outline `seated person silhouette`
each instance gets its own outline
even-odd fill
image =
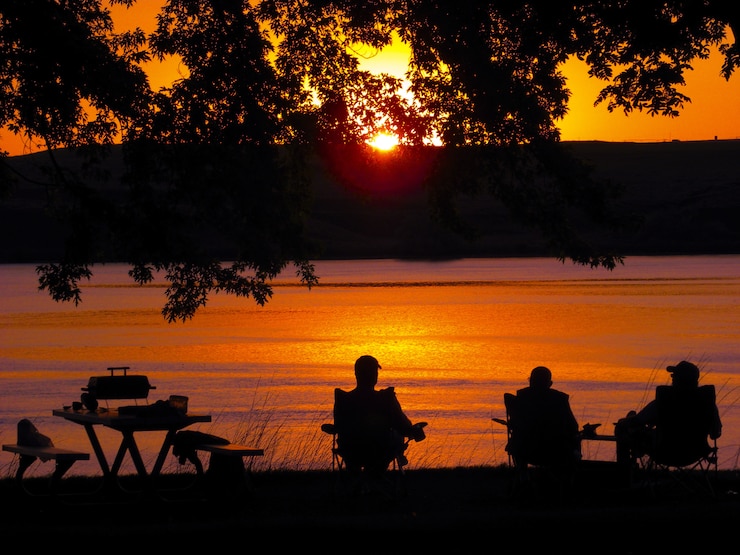
[[[566,469],[572,468],[576,462],[580,460],[580,440],[578,424],[569,403],[569,396],[565,393],[552,388],[552,373],[547,367],[539,366],[531,371],[528,387],[518,390],[515,396],[510,394],[505,395],[509,426],[509,439],[506,449],[511,456],[516,468],[524,472],[529,465]]]
[[[656,398],[638,412],[631,411],[615,424],[615,435],[617,439],[617,460],[620,464],[629,465],[642,456],[648,455],[657,463],[672,466],[686,466],[708,456],[711,450],[707,438],[716,439],[722,435],[722,425],[716,402],[714,386],[710,385],[698,386],[700,371],[696,365],[687,361],[682,361],[674,366],[669,366],[665,369],[671,374],[672,384],[656,386]]]
[[[405,437],[419,441],[423,440],[425,435],[422,424],[414,425],[405,414],[397,398],[393,387],[377,390],[378,371],[381,367],[376,358],[369,355],[363,355],[356,360],[354,369],[356,380],[356,387],[350,391],[335,389],[334,420],[337,437],[337,449],[348,470],[355,473],[363,471],[370,477],[381,477],[396,457],[405,464],[404,451],[406,447]]]

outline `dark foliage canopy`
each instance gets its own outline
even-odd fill
[[[740,33],[740,3],[723,0],[484,1],[436,0],[259,0],[165,0],[152,35],[138,30],[116,34],[108,9],[110,4],[134,5],[136,0],[3,0],[0,11],[0,127],[46,149],[49,157],[46,188],[47,209],[68,226],[64,258],[38,267],[40,285],[56,300],[80,302],[79,280],[89,278],[93,264],[113,260],[129,262],[131,278],[142,285],[162,270],[171,284],[163,312],[169,321],[190,319],[216,290],[251,297],[261,305],[272,296],[271,280],[291,264],[307,287],[318,282],[311,261],[318,253],[303,228],[311,187],[307,166],[314,156],[342,156],[372,172],[373,156],[365,142],[381,130],[399,137],[398,169],[427,157],[431,168],[424,181],[433,214],[451,228],[473,237],[476,233],[456,214],[456,201],[462,197],[493,197],[520,221],[540,231],[554,257],[612,269],[623,257],[603,245],[590,243],[581,225],[610,227],[623,220],[610,206],[616,191],[592,179],[587,169],[560,146],[557,123],[566,113],[570,94],[560,69],[573,55],[587,62],[591,76],[605,84],[595,103],[606,103],[609,110],[640,111],[672,118],[689,99],[678,90],[693,62],[717,47],[724,57],[723,76],[729,79],[740,63],[740,48],[729,38]],[[356,52],[380,50],[396,37],[409,45],[408,96],[403,79],[361,71]],[[181,59],[182,78],[162,90],[153,90],[139,63],[169,56]],[[100,185],[110,145],[121,143],[126,163],[116,195]],[[77,150],[84,160],[73,169],[57,163],[61,148]],[[0,192],[7,195],[21,182],[1,163]]]

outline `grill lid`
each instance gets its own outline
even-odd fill
[[[97,399],[107,400],[114,399],[147,399],[150,390],[157,388],[151,385],[146,375],[128,375],[127,372],[130,367],[124,366],[122,367],[109,367],[106,369],[110,371],[110,376],[96,376],[90,377],[87,386],[80,389],[91,394]],[[115,371],[122,371],[122,375],[115,375]]]

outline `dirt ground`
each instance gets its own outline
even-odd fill
[[[641,480],[626,485],[610,468],[585,468],[565,493],[542,482],[536,492],[525,487],[515,493],[511,470],[505,467],[409,470],[404,479],[405,491],[393,496],[394,489],[387,482],[356,495],[335,486],[331,472],[271,472],[252,475],[249,489],[166,491],[177,486],[165,483],[157,496],[134,494],[126,496],[79,496],[70,494],[94,483],[94,478],[84,479],[84,485],[69,478],[57,497],[27,495],[10,479],[0,480],[0,495],[5,509],[0,530],[4,537],[33,538],[36,545],[57,548],[64,545],[95,549],[115,547],[120,550],[162,545],[171,548],[199,548],[213,541],[223,549],[235,542],[244,548],[267,548],[276,552],[329,548],[340,542],[347,553],[414,553],[419,551],[465,553],[481,550],[516,549],[526,554],[546,547],[558,553],[645,553],[674,548],[683,553],[687,546],[711,545],[722,540],[735,542],[740,518],[740,472],[720,472],[714,483],[714,497],[659,482],[650,487]],[[42,494],[45,484],[33,484]]]

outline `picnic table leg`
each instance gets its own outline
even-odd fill
[[[90,442],[97,459],[105,480],[109,479],[111,475],[110,467],[109,466],[103,450],[100,443],[93,426],[91,425],[86,425],[84,426]]]
[[[111,474],[113,477],[117,476],[123,461],[125,454],[128,449],[126,442],[125,436],[123,436],[117,452],[110,470]]]
[[[111,477],[117,477],[127,450],[133,462],[138,476],[142,481],[142,492],[149,493],[155,490],[152,478],[147,470],[137,444],[135,440],[133,431],[122,432],[123,438],[111,469]],[[119,483],[119,487],[126,492],[126,489]]]
[[[154,466],[151,473],[152,478],[160,474],[167,456],[176,436],[176,430],[168,430],[166,434]]]
[[[130,454],[130,455],[138,474],[143,478],[147,478],[148,474],[137,445],[135,441],[133,432],[129,431],[122,432],[123,438],[117,454],[110,472],[115,476],[118,474],[127,450]]]
[[[19,464],[16,475],[17,482],[22,482],[25,471],[36,461],[37,457],[28,455],[21,454],[19,458]]]
[[[74,464],[75,460],[55,460],[55,469],[50,479],[50,490],[52,494],[56,492],[56,489],[62,477],[71,467]],[[16,474],[16,479],[24,490],[33,495],[25,486],[23,479],[25,471],[39,458],[35,456],[21,454],[19,458],[19,465]]]
[[[51,478],[52,487],[56,490],[56,487],[59,483],[66,472],[72,467],[75,462],[74,458],[67,460],[57,460],[55,470]]]

